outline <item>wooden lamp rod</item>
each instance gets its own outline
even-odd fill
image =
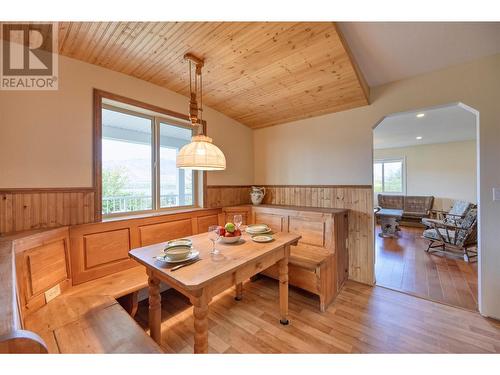
[[[198,69],[202,69],[200,68],[203,67],[204,63],[204,60],[203,59],[196,56],[191,53],[187,53],[184,55],[184,59],[190,61],[194,63]]]

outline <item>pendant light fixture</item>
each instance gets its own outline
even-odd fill
[[[203,134],[203,128],[202,87],[202,68],[204,64],[203,60],[193,55],[188,53],[183,58],[189,62],[190,95],[189,114],[189,118],[193,127],[199,129],[199,134],[193,136],[190,143],[182,147],[177,156],[176,163],[177,168],[185,169],[210,171],[217,170],[225,170],[226,166],[226,162],[224,154],[217,146],[213,144],[211,138]],[[194,80],[192,76],[193,68],[193,63],[195,71]],[[197,96],[199,93],[200,105],[198,106]]]

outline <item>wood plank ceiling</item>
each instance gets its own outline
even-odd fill
[[[206,59],[203,74],[205,104],[252,128],[264,127],[328,113],[350,109],[368,104],[368,88],[334,23],[228,22],[167,22],[163,23],[147,22],[61,22],[59,26],[59,46],[60,54],[133,76],[188,96],[188,68],[182,57],[188,51]]]

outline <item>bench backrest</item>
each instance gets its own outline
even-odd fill
[[[434,200],[434,196],[404,196],[404,211],[406,212],[419,213],[426,216],[432,208]]]
[[[13,237],[5,238],[0,241],[0,280],[2,287],[2,292],[0,296],[0,353],[47,353],[47,348],[45,343],[37,334],[23,329],[24,325],[24,312],[21,294],[24,294],[23,286],[18,283],[20,279],[17,270],[17,256],[19,249],[18,245],[26,244],[32,238],[28,236],[22,239]]]
[[[378,198],[378,205],[383,208],[392,209],[401,209],[401,211],[404,207],[404,197],[401,195],[387,195],[379,194],[377,200]]]
[[[69,227],[63,227],[35,234],[15,241],[14,247],[18,293],[21,313],[24,317],[39,309],[52,299],[72,287],[69,246]]]

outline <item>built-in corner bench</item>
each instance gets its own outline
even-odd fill
[[[289,283],[319,296],[320,311],[324,311],[337,295],[348,276],[348,262],[347,239],[348,227],[347,217],[348,211],[344,209],[337,209],[302,207],[267,205],[252,206],[245,205],[243,206],[227,207],[223,209],[226,221],[233,221],[234,215],[241,214],[245,223],[264,223],[270,226],[273,231],[293,232],[303,236],[298,245],[291,248],[291,254],[289,260]],[[274,266],[266,270],[262,274],[278,279],[278,269]]]
[[[245,223],[265,222],[275,231],[288,231],[300,234],[303,238],[297,247],[292,247],[289,269],[289,280],[291,284],[317,294],[320,298],[320,307],[323,312],[337,294],[347,276],[348,260],[346,244],[347,230],[347,210],[304,208],[263,205],[256,207],[246,205],[221,209],[197,209],[140,217],[122,218],[109,221],[21,233],[17,235],[0,238],[0,353],[158,353],[163,351],[133,319],[137,307],[138,291],[147,287],[147,276],[144,268],[129,258],[128,253],[131,249],[205,232],[209,226],[231,221],[235,213],[243,214]],[[263,273],[277,278],[277,271],[272,266]]]
[[[147,276],[144,268],[128,257],[128,251],[133,248],[161,242],[206,231],[209,226],[220,222],[221,209],[205,209],[138,218],[133,218],[22,233],[0,239],[0,353],[162,353],[161,349],[135,321],[133,317],[137,309],[137,292],[147,286]]]

